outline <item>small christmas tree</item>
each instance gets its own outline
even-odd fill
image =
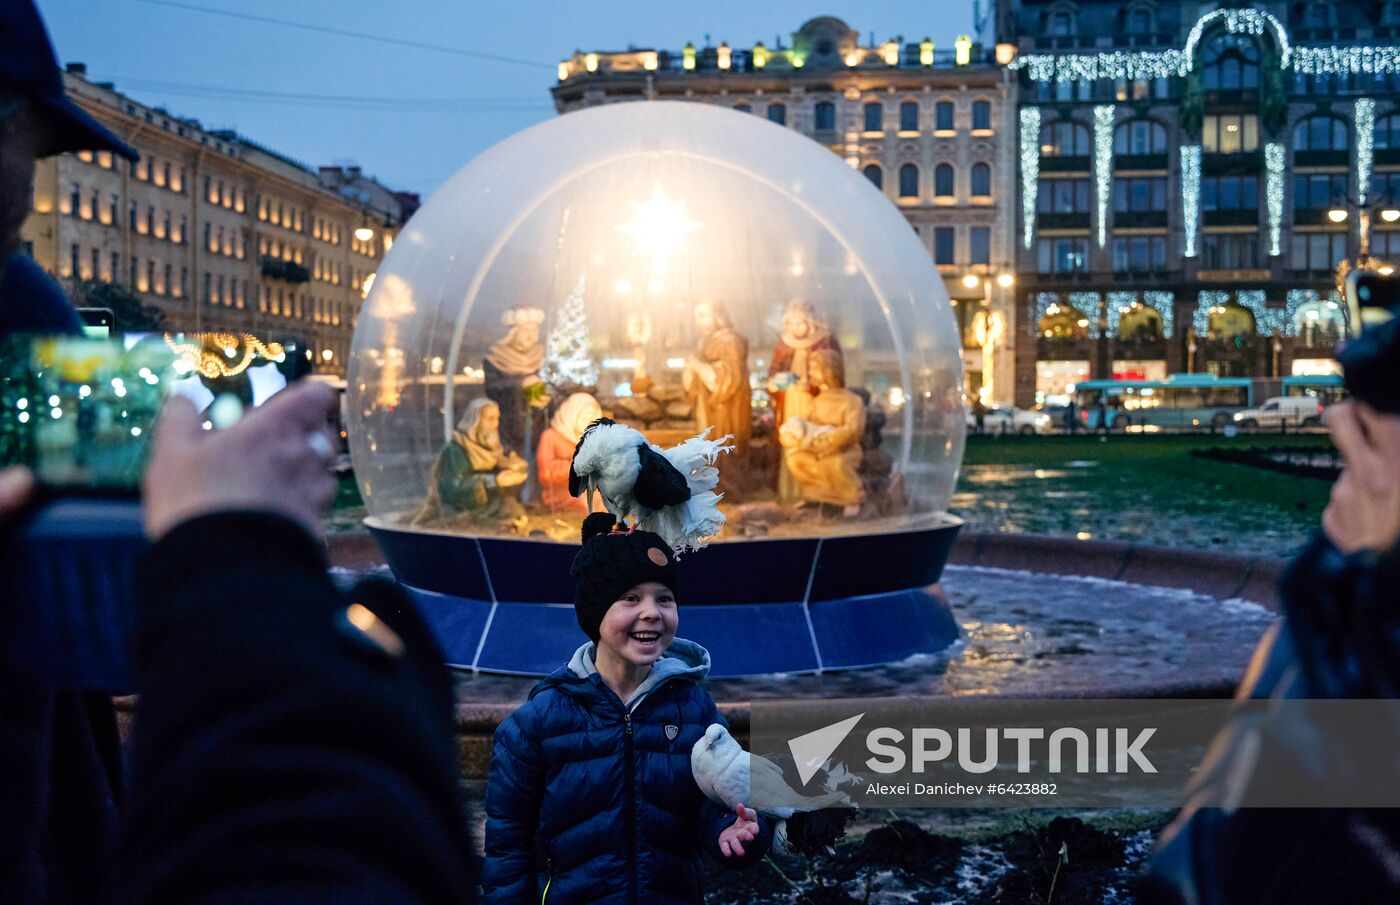
[[[581,274],[575,286],[556,313],[553,327],[548,335],[542,374],[544,381],[554,386],[572,385],[591,387],[597,385],[598,373],[591,359],[584,300],[586,275]]]

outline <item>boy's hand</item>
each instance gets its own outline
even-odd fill
[[[743,803],[738,803],[735,808],[737,818],[734,824],[722,831],[719,837],[719,845],[724,857],[741,856],[745,854],[742,843],[751,841],[759,835],[758,815],[756,811],[745,807]]]

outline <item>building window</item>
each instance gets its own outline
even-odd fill
[[[815,105],[815,116],[814,129],[818,131],[830,131],[835,129],[835,104],[823,100]]]
[[[863,175],[878,189],[883,189],[883,171],[881,167],[875,164],[871,164],[864,167],[862,171]]]
[[[1057,237],[1037,239],[1037,270],[1041,273],[1066,273],[1083,272],[1087,271],[1088,251],[1088,239],[1084,237]]]
[[[953,166],[944,162],[935,168],[934,181],[934,193],[936,197],[945,198],[952,198],[955,194],[955,174]]]
[[[1293,270],[1323,272],[1331,273],[1339,261],[1346,257],[1346,233],[1333,232],[1329,233],[1293,233],[1291,254],[1286,266]]]
[[[98,279],[100,272],[100,250],[94,247],[91,251],[91,263],[90,270],[84,274],[84,278],[94,280]]]
[[[917,102],[905,101],[900,104],[899,112],[900,120],[899,130],[903,132],[916,132],[919,128],[919,111]]]
[[[1259,85],[1259,55],[1257,47],[1249,37],[1241,35],[1224,35],[1211,42],[1207,47],[1203,56],[1204,69],[1203,82],[1207,91],[1236,91],[1257,89]]]
[[[179,298],[187,295],[188,291],[188,267],[182,266],[181,271],[180,282],[176,294]]]
[[[971,195],[978,198],[989,197],[991,193],[991,169],[988,164],[980,162],[973,165],[971,172]]]
[[[989,265],[991,253],[990,248],[990,227],[972,227],[969,232],[969,243],[970,263],[974,265]]]
[[[1068,156],[1087,156],[1090,152],[1090,134],[1087,127],[1067,120],[1043,125],[1040,131],[1040,150],[1043,156],[1053,157]]]
[[[1202,140],[1203,148],[1206,153],[1220,153],[1224,154],[1252,152],[1258,149],[1258,116],[1251,115],[1211,115],[1203,117]]]
[[[1374,201],[1393,205],[1400,200],[1400,172],[1382,172],[1373,175],[1371,183],[1371,196]]]
[[[1336,207],[1345,207],[1348,199],[1348,176],[1344,173],[1322,174],[1299,175],[1294,178],[1294,211],[1307,210],[1324,210]]]
[[[138,203],[134,201],[130,203],[129,220],[129,229],[133,231],[137,230],[138,212]]]
[[[785,104],[779,103],[769,103],[767,110],[767,117],[770,122],[780,125],[786,125],[786,108]]]
[[[1206,233],[1203,238],[1202,253],[1204,269],[1223,270],[1254,269],[1259,266],[1259,249],[1258,232],[1221,234]]]
[[[112,252],[110,256],[110,269],[108,273],[108,278],[110,282],[119,279],[121,269],[120,266],[120,252]]]
[[[934,227],[934,257],[936,265],[955,265],[955,232],[953,227]]]
[[[1167,150],[1167,137],[1165,128],[1160,124],[1150,120],[1138,119],[1122,123],[1114,130],[1113,153],[1117,155],[1132,155],[1165,154]]]
[[[213,238],[212,227],[212,223],[206,222],[204,225],[204,246],[207,250],[212,252],[216,250]]]
[[[145,281],[145,285],[141,286],[141,291],[146,292],[154,291],[155,286],[156,264],[155,260],[147,260],[146,264]]]
[[[109,215],[108,222],[119,227],[119,211],[120,199],[119,195],[114,193],[110,197]]]
[[[135,291],[137,286],[138,280],[139,261],[134,257],[130,260],[129,269],[129,288]]]
[[[1075,35],[1075,20],[1073,15],[1070,11],[1061,10],[1050,14],[1047,23],[1047,32],[1052,37],[1068,37]]]
[[[919,196],[919,174],[917,166],[911,163],[900,166],[899,175],[899,194],[901,198],[915,198]]]
[[[1152,12],[1147,9],[1139,8],[1130,11],[1126,19],[1127,33],[1135,35],[1145,35],[1153,32],[1153,21]]]
[[[168,294],[173,293],[173,288],[172,280],[173,270],[172,265],[167,263],[163,269],[163,281],[161,285],[161,292]]]
[[[1332,4],[1324,2],[1311,2],[1306,5],[1303,24],[1304,29],[1327,30],[1335,27]]]
[[[212,202],[218,201],[213,190],[212,176],[206,175],[203,181],[203,193],[207,201]]]
[[[212,289],[212,273],[207,271],[203,275],[203,294],[206,304],[213,304]]]
[[[1294,151],[1343,151],[1349,149],[1349,136],[1345,121],[1339,118],[1323,116],[1313,116],[1300,121],[1294,131]]]
[[[1113,239],[1113,270],[1118,273],[1136,273],[1166,269],[1166,238],[1162,236],[1136,236]]]
[[[972,107],[972,128],[975,130],[983,130],[988,131],[992,129],[991,120],[991,102],[983,100],[978,100],[973,102]]]
[[[1225,210],[1257,210],[1258,176],[1250,176],[1206,177],[1201,180],[1201,208],[1206,211]]]
[[[951,131],[955,130],[954,119],[955,108],[952,101],[939,101],[935,107],[935,129],[938,131]]]
[[[877,101],[870,103],[866,103],[863,108],[864,124],[864,131],[869,132],[878,132],[883,131],[883,105]]]
[[[748,103],[737,103],[733,109],[737,112],[748,114],[752,113],[752,106]]]
[[[1113,180],[1112,195],[1113,210],[1120,213],[1127,212],[1161,212],[1166,210],[1167,181],[1166,177],[1144,177],[1124,178],[1120,177]]]
[[[1087,213],[1091,210],[1090,199],[1090,181],[1086,179],[1043,179],[1038,181],[1037,208],[1038,213]]]

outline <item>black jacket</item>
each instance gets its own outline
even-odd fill
[[[123,842],[124,886],[132,903],[456,903],[470,900],[472,871],[451,726],[454,697],[440,652],[418,614],[395,587],[383,582],[363,583],[347,596],[333,588],[320,546],[295,523],[268,514],[226,513],[182,523],[152,549],[142,567],[135,659],[141,696],[133,755],[131,808]],[[368,630],[350,609],[356,603],[376,614],[382,625]]]

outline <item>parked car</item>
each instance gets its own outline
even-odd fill
[[[1013,433],[1025,435],[1053,433],[1057,426],[1054,417],[1044,412],[1030,411],[1003,404],[987,405],[983,421],[982,432],[989,434],[1009,434]],[[969,431],[977,431],[976,416],[969,409],[966,414],[966,423]]]
[[[1281,396],[1267,399],[1261,406],[1236,412],[1233,416],[1234,423],[1242,429],[1279,429],[1283,427],[1298,428],[1320,426],[1325,406],[1318,398],[1310,396]]]

